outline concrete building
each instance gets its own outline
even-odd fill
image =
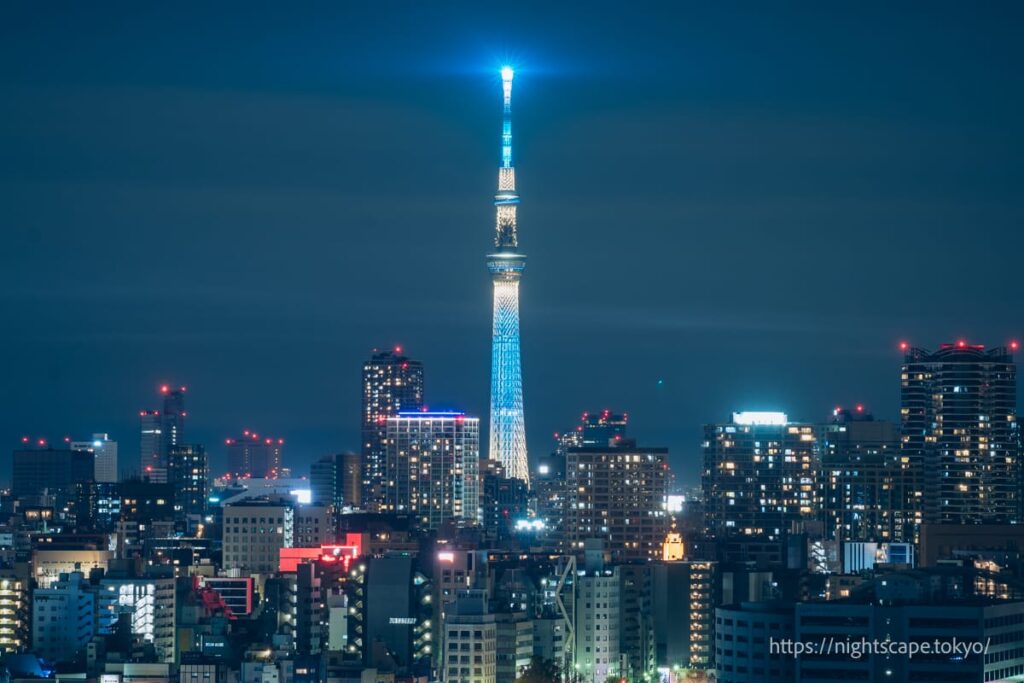
[[[50,662],[71,662],[82,652],[95,633],[96,598],[95,592],[80,571],[62,574],[46,588],[38,588],[33,593],[32,618],[32,648],[34,653]]]
[[[577,592],[575,600],[575,665],[581,680],[590,683],[604,683],[609,678],[623,675],[620,658],[621,619],[623,615],[620,605],[620,590],[621,578],[616,568],[608,569],[590,570],[576,578]]]
[[[719,580],[716,562],[683,560],[653,564],[655,632],[657,640],[657,665],[674,669],[683,668],[705,671],[713,666],[715,610],[718,601],[716,588]]]
[[[496,654],[498,650],[497,626],[495,622],[495,615],[488,612],[486,590],[467,590],[460,593],[452,604],[444,625],[444,636],[443,679],[447,683],[497,683],[497,673]]]
[[[92,569],[100,568],[105,570],[112,556],[111,552],[107,550],[59,550],[37,549],[32,552],[32,574],[38,588],[48,588],[59,579],[62,574],[69,574],[73,572],[80,572],[87,576]]]
[[[223,549],[223,567],[227,570],[235,569],[251,573],[270,574],[276,571],[279,563],[281,548],[293,547],[294,531],[294,509],[292,505],[269,501],[247,501],[224,506],[222,531]]]
[[[102,634],[113,634],[118,618],[130,618],[132,627],[132,633],[147,643],[152,643],[161,662],[175,662],[176,633],[175,628],[175,578],[137,577],[126,577],[110,576],[100,580],[97,595],[97,615],[96,632]]]
[[[792,603],[760,602],[746,602],[720,607],[715,610],[715,674],[719,683],[791,683],[796,680],[795,659],[792,654],[772,651],[772,642],[794,638],[794,612]]]
[[[425,528],[437,529],[446,523],[474,526],[480,523],[479,441],[479,419],[460,412],[403,412],[387,419],[386,445],[386,477],[385,506],[388,511],[403,514],[413,514]]]
[[[566,552],[580,552],[588,539],[601,538],[615,558],[625,560],[659,558],[668,525],[665,501],[667,491],[668,449],[637,447],[634,442],[622,440],[618,446],[587,446],[567,449],[565,466],[566,480],[561,537],[561,545]]]
[[[76,441],[71,443],[71,449],[88,451],[94,454],[94,480],[98,483],[115,483],[119,480],[118,461],[118,446],[117,442],[109,439],[109,435],[105,433],[94,433],[91,440],[85,441]]]

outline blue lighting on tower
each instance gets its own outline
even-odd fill
[[[518,251],[517,208],[519,201],[512,162],[511,91],[514,70],[505,65],[501,70],[503,95],[502,153],[497,192],[495,196],[496,218],[495,252],[487,257],[488,268],[492,276],[494,292],[492,338],[492,360],[489,457],[502,463],[509,476],[529,482],[523,405],[519,313],[519,282],[525,266],[525,256]]]

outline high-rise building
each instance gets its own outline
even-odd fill
[[[585,446],[567,449],[565,467],[566,477],[561,535],[562,548],[570,553],[583,549],[586,539],[603,539],[614,556],[623,559],[642,559],[660,557],[662,544],[669,524],[665,504],[667,492],[668,452],[666,448],[637,447],[632,440],[618,439],[615,446]]]
[[[94,456],[94,480],[98,483],[114,483],[118,481],[118,445],[116,441],[110,440],[108,434],[102,433],[94,433],[90,441],[78,441],[70,443],[72,450],[83,450],[92,452]]]
[[[310,483],[313,503],[332,506],[338,512],[344,507],[360,508],[362,491],[361,460],[359,454],[348,452],[328,455],[311,464]]]
[[[175,389],[167,385],[162,385],[159,390],[163,400],[162,410],[144,410],[140,412],[140,463],[142,476],[156,483],[166,482],[167,456],[170,447],[184,441],[185,435],[185,419],[187,415],[184,404],[185,386]]]
[[[497,215],[494,253],[487,256],[487,265],[493,281],[492,359],[490,405],[490,433],[489,459],[501,461],[510,477],[529,482],[529,477],[524,415],[520,341],[519,306],[519,284],[527,257],[518,250],[517,207],[519,202],[512,159],[511,108],[511,91],[514,74],[512,67],[502,67],[503,102],[502,154],[498,180],[498,190],[494,201]]]
[[[717,538],[761,536],[776,540],[802,523],[819,520],[820,494],[818,490],[818,473],[817,434],[814,425],[791,422],[783,412],[738,412],[729,423],[705,425],[703,481],[706,533]]]
[[[59,510],[64,509],[73,510],[77,502],[83,499],[82,488],[92,485],[94,474],[94,456],[90,451],[49,447],[43,441],[37,448],[24,447],[13,452],[12,494],[16,499],[40,496],[45,493],[53,498],[53,504]]]
[[[367,510],[376,511],[383,506],[385,495],[386,451],[384,443],[387,431],[387,419],[397,415],[401,411],[415,411],[423,408],[424,394],[423,365],[419,362],[404,355],[400,346],[392,350],[380,351],[375,349],[372,356],[363,366],[362,421],[361,425],[362,485],[362,504]]]
[[[176,528],[179,532],[194,533],[202,523],[206,510],[209,486],[209,465],[205,448],[201,445],[191,445],[179,444],[170,447],[168,453],[168,480],[174,487],[174,508]]]
[[[479,436],[479,419],[460,412],[403,412],[387,420],[386,452],[387,456],[385,508],[389,511],[414,514],[424,526],[435,529],[447,522],[475,525],[480,521]]]
[[[716,599],[717,563],[712,561],[693,561],[682,560],[654,563],[654,593],[655,626],[658,665],[678,669],[708,670],[714,663],[714,631]]]
[[[913,512],[905,506],[908,500],[909,465],[900,450],[899,425],[885,420],[877,420],[859,405],[852,410],[837,408],[832,412],[832,421],[819,427],[821,459],[822,497],[826,538],[842,541],[864,541],[891,542],[913,537],[914,521]]]
[[[1012,355],[1015,346],[987,349],[962,341],[943,345],[934,352],[902,344],[905,356],[901,371],[901,410],[902,448],[915,477],[913,499],[919,502],[923,522],[947,524],[1009,523],[1017,521],[1019,497],[1018,487],[1020,434],[1016,411],[1016,368]]]
[[[282,451],[284,443],[283,439],[262,435],[250,430],[244,430],[239,438],[229,438],[225,440],[229,475],[237,479],[254,478],[277,479],[281,474]]]

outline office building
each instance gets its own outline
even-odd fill
[[[451,605],[444,624],[443,680],[449,683],[497,683],[497,663],[498,639],[495,615],[489,612],[486,590],[462,590]]]
[[[388,418],[386,442],[386,509],[393,512],[414,514],[423,526],[435,529],[448,522],[465,525],[476,525],[480,520],[479,453],[479,419],[460,412],[401,412],[398,416]]]
[[[91,440],[71,442],[71,449],[88,451],[94,454],[94,480],[98,483],[116,483],[119,477],[118,468],[118,445],[116,441],[110,440],[109,435],[104,433],[94,433]]]
[[[983,346],[959,341],[942,345],[934,352],[904,345],[905,356],[901,371],[901,411],[902,449],[916,478],[914,500],[919,501],[923,523],[958,524],[1005,524],[1018,521],[1020,432],[1016,414],[1016,368],[1010,348],[1000,347],[986,350]]]
[[[361,504],[362,483],[361,466],[361,458],[359,454],[348,452],[324,456],[312,464],[310,470],[310,486],[312,493],[312,501],[317,504],[331,506],[338,512],[346,507],[359,508]]]
[[[259,478],[276,479],[281,475],[282,452],[284,443],[284,439],[259,434],[251,430],[244,430],[239,438],[229,438],[225,440],[229,475],[237,479]]]
[[[379,510],[384,505],[387,455],[385,445],[388,418],[396,416],[403,411],[408,412],[421,410],[424,404],[424,384],[422,363],[403,355],[401,347],[390,350],[380,351],[375,349],[371,357],[363,366],[362,409],[361,431],[362,479],[362,501],[365,508],[371,511]]]
[[[795,632],[793,604],[770,601],[757,601],[726,605],[715,610],[715,639],[714,668],[716,680],[722,683],[792,683],[796,680],[795,665],[796,659],[792,653],[784,653],[771,646],[780,641],[793,641]]]
[[[96,598],[95,592],[80,571],[62,574],[47,587],[34,589],[32,604],[32,651],[38,656],[53,662],[73,662],[95,634]]]
[[[270,574],[276,571],[279,563],[281,548],[293,548],[294,526],[294,509],[292,505],[271,501],[248,501],[224,506],[223,511],[222,537],[223,541],[223,569],[235,569],[250,573]]]
[[[203,446],[178,444],[168,447],[168,482],[172,485],[174,493],[174,516],[177,531],[189,534],[194,533],[203,524],[209,492],[209,466],[206,451]]]
[[[162,410],[144,410],[140,412],[140,461],[141,475],[155,483],[166,482],[167,459],[169,447],[185,442],[185,421],[187,414],[184,403],[185,386],[175,389],[167,385],[162,385],[159,390],[162,400]]]
[[[37,448],[24,448],[13,451],[12,486],[11,494],[16,498],[33,499],[45,494],[52,497],[56,510],[72,510],[82,495],[82,488],[92,484],[94,475],[94,455],[86,450],[47,447],[45,444]]]
[[[778,539],[784,534],[801,528],[804,523],[818,520],[820,513],[820,494],[818,488],[817,430],[813,425],[791,422],[784,413],[770,412],[735,412],[730,423],[705,425],[704,462],[702,481],[707,533],[714,537],[756,536]]]

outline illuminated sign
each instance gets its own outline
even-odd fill
[[[389,624],[396,625],[416,625],[416,619],[412,617],[390,617],[389,620]]]
[[[780,426],[788,424],[788,417],[786,413],[779,412],[753,411],[733,412],[733,423],[739,425],[766,426]]]

